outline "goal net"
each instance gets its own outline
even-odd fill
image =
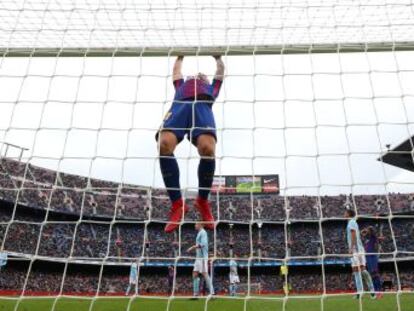
[[[193,295],[193,267],[196,253],[187,250],[197,241],[194,225],[200,217],[193,205],[199,189],[198,175],[199,151],[185,138],[174,152],[180,171],[180,190],[190,209],[176,232],[164,233],[171,205],[160,169],[159,146],[154,138],[174,99],[173,68],[178,56],[184,56],[182,71],[184,80],[204,72],[211,82],[216,72],[216,56],[220,55],[225,67],[222,86],[212,108],[216,126],[215,175],[209,199],[215,220],[214,230],[208,231],[209,274],[218,297],[228,297],[230,260],[236,261],[241,284],[233,306],[223,299],[210,299],[207,286],[201,279],[199,293],[206,293],[205,310],[216,304],[236,310],[306,308],[307,301],[320,310],[335,306],[340,296],[352,309],[356,287],[347,240],[347,209],[355,212],[369,272],[378,294],[384,292],[393,310],[405,310],[414,304],[414,163],[413,159],[414,115],[414,2],[407,0],[336,1],[332,0],[139,1],[125,0],[5,0],[0,3],[0,305],[20,310],[45,299],[49,310],[63,310],[68,303],[85,304],[91,310],[99,310],[103,303],[118,303],[111,296],[124,296],[122,308],[130,311],[149,304],[155,310],[175,310],[185,298]],[[370,291],[365,283],[358,302],[363,311]],[[200,128],[179,128],[185,132]]]

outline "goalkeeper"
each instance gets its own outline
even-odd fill
[[[208,200],[215,170],[215,146],[217,141],[214,116],[212,106],[218,95],[221,87],[224,75],[224,64],[220,56],[215,56],[217,67],[215,76],[211,84],[205,74],[199,73],[195,76],[188,77],[184,81],[181,69],[184,56],[179,56],[175,62],[173,70],[173,82],[175,89],[175,96],[172,104],[156,136],[156,140],[159,144],[160,166],[164,182],[172,205],[169,220],[165,228],[165,232],[171,232],[177,229],[185,213],[188,209],[182,198],[180,188],[178,163],[174,155],[175,148],[186,136],[192,144],[196,147],[201,158],[198,168],[199,192],[194,205],[200,213],[206,229],[214,229],[214,220]]]

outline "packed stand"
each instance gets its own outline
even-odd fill
[[[74,268],[70,265],[66,271],[62,265],[49,270],[32,265],[29,272],[27,266],[9,266],[0,270],[0,291],[13,291],[19,295],[24,287],[26,295],[46,293],[52,295],[60,294],[123,295],[128,284],[128,271],[127,266],[120,270],[109,270],[103,269],[101,274],[99,266],[92,268],[78,266]],[[294,293],[321,293],[350,292],[355,290],[352,280],[352,275],[349,271],[339,270],[328,270],[324,272],[325,280],[325,289],[321,271],[302,272],[298,271],[289,273],[288,280],[290,290]],[[138,279],[139,287],[137,292],[141,295],[191,295],[192,288],[191,269],[178,269],[175,275],[175,287],[168,279],[167,268],[153,270],[142,266],[139,273]],[[251,292],[257,294],[281,292],[286,279],[278,273],[278,269],[273,268],[263,272],[251,269],[250,276]],[[398,279],[395,270],[386,270],[381,273],[382,281],[388,281],[392,286],[386,290],[397,291],[400,285],[403,290],[414,290],[414,270],[407,268],[398,270]],[[218,294],[228,294],[228,268],[215,268],[213,276],[213,284]],[[249,287],[249,275],[246,268],[239,268],[240,274],[240,289]]]
[[[35,208],[87,216],[123,219],[162,221],[166,221],[170,206],[169,200],[164,189],[147,188],[84,177],[55,171],[20,162],[7,158],[1,158],[0,163],[0,197],[5,201],[14,203],[17,199],[18,203]],[[268,195],[212,195],[211,199],[214,216],[220,221],[228,222],[245,223],[264,221],[276,222],[319,219],[343,218],[345,208],[355,208],[359,216],[386,216],[392,214],[410,213],[414,212],[414,194],[404,194],[390,193],[386,195],[290,196]],[[193,208],[186,216],[187,221],[197,221],[197,215]],[[194,205],[191,196],[187,199],[189,206]]]

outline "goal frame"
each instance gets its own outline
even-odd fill
[[[363,43],[359,42],[349,43],[315,44],[258,45],[238,46],[211,46],[189,47],[98,47],[88,48],[84,47],[62,48],[40,48],[36,47],[8,48],[0,48],[0,56],[3,57],[145,57],[150,57],[173,56],[181,55],[188,56],[204,56],[217,54],[224,55],[260,55],[283,54],[345,53],[370,52],[414,51],[414,41],[401,41],[393,42],[372,42]]]

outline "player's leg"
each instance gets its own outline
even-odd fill
[[[212,283],[212,279],[210,277],[208,273],[208,261],[207,259],[204,259],[200,260],[201,265],[200,270],[201,273],[204,278],[206,284],[209,290],[209,294],[211,295],[214,295],[214,288]]]
[[[163,130],[159,135],[159,143],[160,165],[162,176],[170,199],[172,203],[169,222],[165,228],[165,232],[173,232],[179,225],[179,223],[182,219],[187,209],[182,198],[180,187],[180,176],[178,163],[174,155],[174,151],[179,141],[175,132]]]
[[[178,163],[174,155],[175,149],[178,143],[178,139],[176,135],[171,131],[167,131],[163,130],[165,131],[160,132],[158,140],[159,146],[160,165],[161,171],[165,185],[167,189],[168,194],[172,203],[180,199],[181,199],[181,195],[179,177],[179,170]]]
[[[361,276],[364,282],[371,294],[372,299],[373,298],[376,298],[375,291],[372,280],[371,276],[367,270],[366,267],[366,260],[365,253],[362,252],[361,254],[361,252],[357,254],[357,263],[359,267],[359,271],[361,272]]]
[[[197,148],[200,158],[198,170],[199,192],[196,202],[196,207],[199,211],[204,222],[208,223],[204,226],[208,229],[214,229],[214,218],[212,214],[208,199],[213,181],[215,169],[215,157],[216,139],[215,122],[213,113],[211,107],[208,103],[200,102],[195,104],[194,109],[194,125],[190,135],[191,141]]]
[[[173,279],[169,277],[168,280],[168,289],[170,293],[173,293],[174,292]]]
[[[375,291],[370,273],[366,270],[365,266],[360,266],[361,274],[364,281],[367,287],[371,294],[371,297],[373,298],[377,297],[375,295]]]
[[[382,283],[379,272],[378,260],[378,256],[376,255],[367,255],[366,258],[366,267],[371,276],[375,291],[379,294],[382,290]]]
[[[204,278],[206,283],[209,290],[209,294],[212,295],[214,295],[214,289],[212,283],[212,281],[208,273],[209,272],[203,272],[202,274]]]
[[[193,276],[193,297],[197,298],[200,294],[200,273],[204,272],[203,271],[203,260],[199,259],[196,259],[194,263],[193,273],[192,278]]]
[[[196,200],[196,206],[200,213],[202,217],[203,221],[208,222],[204,225],[208,229],[214,229],[214,218],[212,214],[208,199],[214,176],[215,168],[215,143],[216,145],[215,137],[209,134],[202,134],[197,137],[197,148],[201,158],[198,169],[199,191],[198,196]]]
[[[378,295],[379,298],[382,297],[382,282],[380,274],[378,270],[371,273],[372,279],[374,286],[375,291]]]
[[[238,285],[240,283],[240,279],[238,275],[236,275],[234,281],[233,292],[234,290],[234,296],[236,296],[237,295]]]
[[[230,295],[232,296],[236,296],[237,287],[237,283],[233,281],[233,282],[230,283]]]
[[[353,254],[351,258],[351,264],[353,273],[353,277],[357,293],[357,298],[363,292],[363,288],[362,277],[360,268],[359,263],[358,254]]]
[[[128,296],[131,288],[131,283],[129,283],[125,293],[125,296]]]
[[[360,272],[358,267],[354,267],[353,270],[353,275],[354,281],[356,288],[357,293],[358,297],[362,292],[363,290],[362,279],[361,272]]]
[[[210,134],[202,134],[197,137],[197,146],[198,152],[201,158],[200,159],[198,170],[199,186],[199,198],[204,200],[208,200],[209,195],[213,180],[215,169],[215,154],[216,142],[215,137]]]
[[[175,147],[181,142],[185,135],[189,126],[189,118],[191,111],[186,104],[174,103],[164,119],[162,126],[156,135],[157,147],[159,151],[161,172],[172,205],[169,222],[165,228],[165,232],[171,232],[178,228],[179,224],[183,217],[187,209],[181,195],[179,178],[180,178],[178,163],[174,155]]]
[[[193,295],[194,297],[198,297],[199,296],[200,284],[199,271],[193,271]]]
[[[381,292],[382,290],[381,280],[380,275],[376,270],[375,272],[371,273],[372,279],[374,286],[376,292]]]
[[[229,292],[231,296],[236,296],[237,288],[237,284],[239,281],[239,277],[236,275],[230,274],[230,281]]]

